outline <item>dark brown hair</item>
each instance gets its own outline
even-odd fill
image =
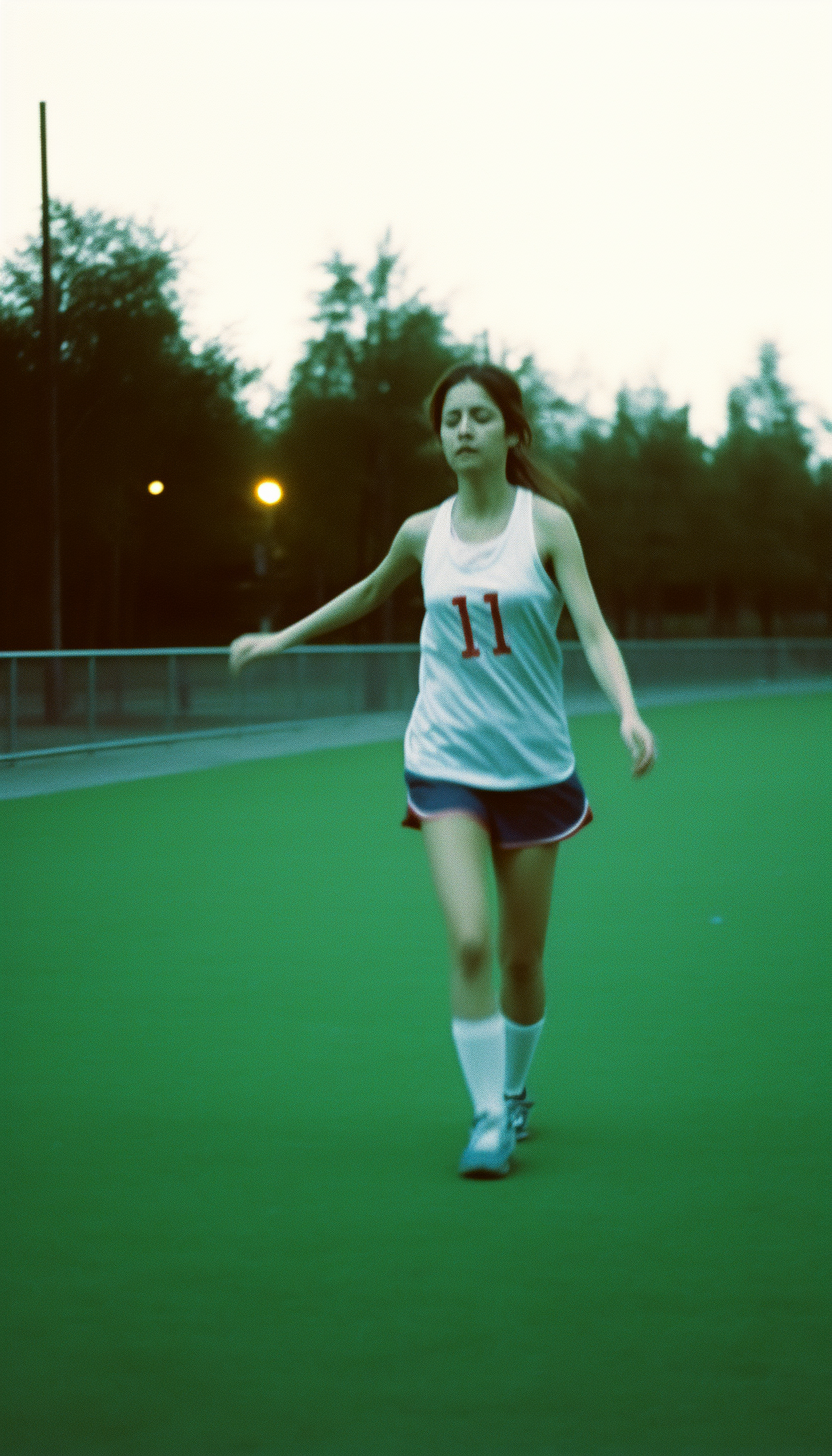
[[[531,457],[528,452],[532,441],[532,430],[525,412],[520,389],[512,374],[492,364],[462,364],[455,366],[438,380],[428,403],[428,412],[431,425],[438,438],[441,433],[441,420],[445,398],[451,388],[464,380],[470,380],[483,388],[501,412],[507,435],[517,435],[519,444],[509,448],[506,465],[506,478],[511,485],[523,486],[569,510],[582,504],[579,493]]]

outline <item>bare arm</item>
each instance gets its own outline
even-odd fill
[[[234,674],[254,658],[278,653],[349,624],[363,617],[383,603],[402,582],[420,569],[422,534],[418,518],[409,518],[400,528],[385,558],[370,575],[352,586],[311,614],[279,632],[271,634],[248,634],[238,638],[231,644],[229,665]]]
[[[577,631],[588,662],[599,684],[619,713],[621,735],[631,754],[634,775],[639,776],[647,772],[655,760],[655,745],[652,734],[639,715],[624,661],[617,645],[603,617],[588,574],[579,538],[569,514],[551,505],[544,515],[546,540],[557,580]]]

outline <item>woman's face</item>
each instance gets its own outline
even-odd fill
[[[504,469],[508,448],[517,442],[516,436],[507,437],[502,413],[486,390],[473,380],[462,380],[449,390],[444,400],[441,419],[441,443],[446,459],[454,472],[474,467],[477,471],[498,467]]]

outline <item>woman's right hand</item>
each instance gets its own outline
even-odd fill
[[[242,635],[232,642],[229,652],[229,669],[235,676],[248,663],[259,657],[276,654],[282,651],[287,645],[284,631],[270,634],[260,633]]]

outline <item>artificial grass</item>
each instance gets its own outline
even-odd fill
[[[226,1456],[236,1452],[307,1456],[418,1456],[435,1451],[507,1456],[582,1453],[817,1453],[828,1450],[828,1035],[829,697],[813,696],[653,710],[662,756],[652,777],[632,783],[611,717],[576,720],[572,734],[596,822],[561,850],[550,939],[548,1025],[533,1068],[534,1132],[504,1183],[470,1183],[455,1176],[470,1110],[449,1039],[443,936],[418,834],[402,830],[401,745],[346,749],[0,804],[4,859],[7,1348],[1,1448],[21,1456]]]

